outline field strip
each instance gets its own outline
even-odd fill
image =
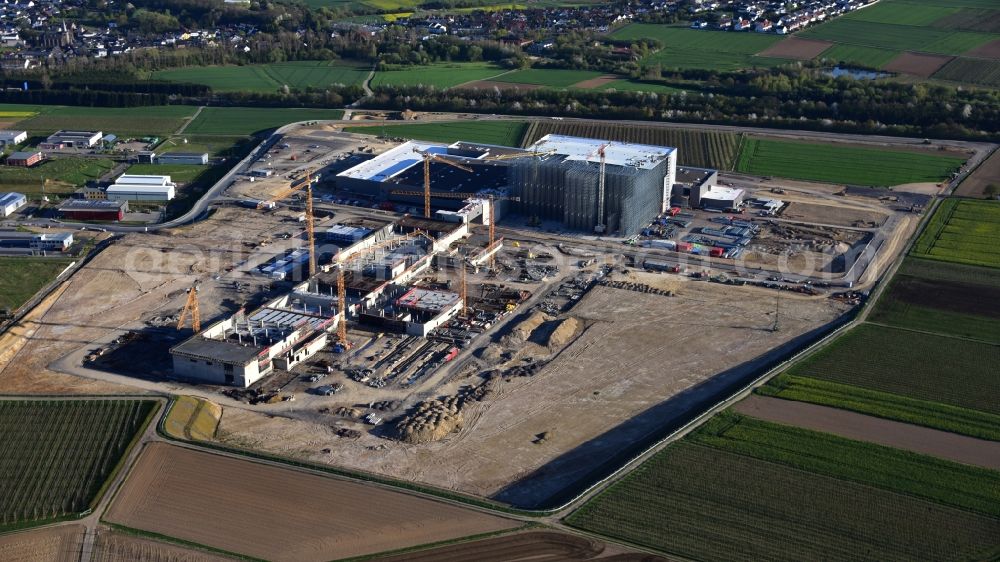
[[[887,329],[900,330],[938,337],[948,338],[982,344],[991,345],[997,345],[996,341],[985,340],[967,337],[951,333],[946,333],[923,330],[905,326],[888,324],[872,321],[868,321],[865,323]]]
[[[757,395],[752,395],[733,406],[734,411],[762,420],[828,433],[847,438],[906,450],[966,464],[1000,470],[1000,442],[984,440],[949,432],[881,418],[827,406]]]
[[[468,84],[477,82],[493,80],[497,78],[511,73],[516,72],[513,68],[512,70],[507,70],[498,74],[491,76],[474,80],[470,80],[465,82],[451,87],[453,88],[460,88]]]

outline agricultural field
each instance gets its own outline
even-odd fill
[[[0,559],[10,562],[79,562],[82,545],[84,540],[85,526],[76,524],[69,524],[0,535]]]
[[[853,45],[837,44],[822,53],[819,58],[851,65],[869,68],[879,68],[899,55],[900,51]]]
[[[340,120],[343,115],[343,110],[296,108],[258,108],[236,107],[205,107],[195,120],[184,130],[185,134],[198,135],[249,135],[279,127],[292,122],[315,120]]]
[[[154,149],[157,154],[184,153],[208,153],[210,157],[242,157],[249,149],[243,145],[250,144],[246,136],[191,136],[186,135],[167,138]]]
[[[999,553],[995,538],[1000,531],[1000,520],[906,494],[803,470],[781,462],[766,461],[686,439],[663,450],[569,516],[567,523],[584,530],[632,542],[685,558],[704,560],[786,560],[855,559],[861,553],[871,560],[946,560],[991,558]],[[844,472],[855,468],[850,464],[830,464],[829,469]],[[838,462],[856,461],[857,457]]]
[[[893,420],[988,440],[1000,441],[1000,415],[947,405],[932,401],[909,398],[895,394],[865,389],[860,387],[783,373],[755,391],[757,394],[832,407],[886,419]]]
[[[114,168],[114,162],[107,158],[60,157],[42,161],[31,168],[0,166],[0,189],[9,190],[16,190],[32,198],[39,198],[45,194],[61,194],[70,193],[90,180],[97,180]]]
[[[151,135],[163,136],[176,132],[198,109],[192,106],[160,106],[125,108],[79,107],[71,106],[37,106],[37,114],[17,123],[17,127],[28,131],[29,135],[47,135],[61,129],[96,130],[117,135],[121,137],[139,137]]]
[[[606,83],[598,88],[602,90],[631,91],[663,94],[673,94],[687,91],[683,87],[670,85],[654,82],[647,82],[639,80],[627,79],[620,79]]]
[[[611,123],[604,124],[594,123],[534,122],[529,125],[521,146],[527,146],[547,134],[558,134],[664,146],[677,147],[679,164],[688,166],[707,167],[718,169],[731,169],[736,153],[738,139],[737,134],[695,130],[684,130],[662,127],[626,125]]]
[[[172,181],[179,184],[187,184],[196,181],[201,177],[212,169],[212,166],[204,165],[178,164],[133,164],[125,172],[129,174],[152,175],[169,175]]]
[[[978,84],[994,87],[1000,87],[1000,60],[995,60],[960,57],[956,57],[937,71],[932,77],[936,79]]]
[[[123,531],[98,529],[92,550],[90,562],[232,562],[236,558],[228,556],[139,536]],[[77,562],[79,558],[74,558],[72,562]]]
[[[968,176],[964,179],[953,194],[960,197],[968,197],[979,198],[986,197],[993,198],[1000,193],[1000,150],[996,150],[987,160],[983,162]]]
[[[924,21],[933,14],[942,14],[934,6],[926,6],[901,8],[898,2],[880,2],[877,6],[869,7],[808,29],[797,35],[804,38],[824,40],[842,44],[899,51],[908,50],[931,53],[957,55],[999,38],[996,34],[976,32],[941,30],[928,25],[902,24],[861,19],[872,10],[878,10],[876,17],[881,18],[887,12],[909,14],[912,21]]]
[[[1000,202],[948,199],[941,204],[912,248],[911,255],[919,257],[963,264],[990,267],[1000,267],[1000,245],[996,244],[1000,236]]]
[[[693,442],[765,461],[787,465],[801,470],[923,498],[937,503],[996,517],[1000,516],[1000,487],[991,485],[1000,474],[992,470],[952,462],[895,448],[840,437],[832,434],[760,420],[728,410],[715,416],[696,430],[690,438]]]
[[[466,141],[507,146],[519,146],[527,126],[524,122],[516,121],[466,121],[462,122],[414,124],[361,127],[345,127],[344,132],[371,135],[382,135],[435,142],[452,143],[458,141]]]
[[[912,26],[925,27],[957,12],[960,8],[943,6],[924,2],[912,3],[891,0],[887,2],[881,2],[842,16],[843,19],[868,22]]]
[[[58,258],[12,257],[0,256],[0,309],[16,310],[31,298],[34,294],[51,281],[71,263],[70,259]]]
[[[892,280],[887,291],[879,300],[870,317],[871,321],[898,327],[957,336],[1000,344],[1000,271],[991,269],[910,258]]]
[[[544,69],[538,68],[513,71],[493,78],[495,81],[542,86],[552,88],[566,88],[578,83],[593,79],[604,75],[605,73],[594,71],[558,69]]]
[[[149,443],[104,517],[112,523],[234,553],[277,561],[321,561],[375,553],[515,528],[520,524],[508,519],[383,488],[242,459],[191,450],[163,443]]]
[[[1000,10],[966,7],[958,10],[933,22],[933,26],[941,29],[973,31],[993,33],[1000,33]],[[992,3],[990,7],[995,7],[996,3]]]
[[[741,148],[736,171],[761,176],[776,176],[785,178],[871,186],[890,186],[919,182],[938,182],[945,179],[963,163],[963,158],[939,155],[929,152],[897,151],[866,147],[771,140],[747,137]],[[852,166],[845,166],[844,162],[851,162]]]
[[[491,63],[480,62],[474,63],[456,62],[452,63],[437,63],[429,65],[412,67],[401,70],[380,71],[376,73],[371,83],[372,88],[380,86],[411,86],[420,85],[433,86],[437,88],[450,88],[468,82],[490,78],[506,72],[506,70]]]
[[[107,480],[117,469],[120,461],[135,437],[156,410],[156,402],[133,400],[0,400],[0,442],[4,443],[5,451],[0,480],[0,497],[6,498],[0,505],[0,530],[38,524],[84,512],[92,507]]]
[[[304,90],[311,87],[321,89],[337,84],[346,85],[361,84],[370,70],[370,65],[354,61],[335,60],[337,61],[294,61],[279,63],[238,66],[210,66],[178,68],[152,72],[151,79],[203,84],[218,92],[244,91],[249,92],[276,92],[286,85],[293,90]]]
[[[1000,415],[1000,403],[996,399],[1000,390],[1000,377],[996,377],[996,365],[1000,363],[1000,346],[952,337],[863,323],[789,369],[790,374],[835,382],[926,401],[933,401],[961,408],[973,409]]]
[[[753,67],[769,67],[792,62],[784,59],[755,56],[782,39],[779,35],[751,33],[730,33],[691,29],[684,25],[645,24],[635,23],[621,28],[612,34],[613,38],[623,40],[648,38],[660,40],[665,45],[663,49],[644,58],[643,64],[660,64],[665,69],[683,69],[700,68],[724,71]]]

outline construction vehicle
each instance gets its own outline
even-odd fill
[[[308,242],[309,260],[309,277],[315,275],[317,268],[317,258],[315,250],[315,233],[314,228],[315,218],[313,208],[313,195],[312,186],[318,180],[318,176],[314,176],[315,169],[310,169],[305,172],[304,178],[292,181],[287,188],[280,192],[267,202],[272,205],[287,198],[304,189],[306,194],[306,209],[304,214],[305,218]]]
[[[196,332],[200,332],[201,323],[200,322],[200,310],[197,295],[199,286],[195,285],[187,291],[187,299],[178,319],[176,329],[179,330],[183,329],[189,312],[191,316],[192,329]]]

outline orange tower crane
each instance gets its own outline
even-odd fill
[[[423,176],[424,182],[423,186],[424,210],[424,218],[430,218],[431,214],[431,190],[430,167],[431,162],[437,162],[457,168],[467,172],[474,172],[471,168],[445,158],[438,154],[427,151],[422,151],[414,148],[414,151],[422,156],[423,160]]]
[[[177,329],[182,330],[189,312],[191,314],[192,328],[196,333],[200,331],[201,324],[200,321],[200,310],[197,296],[198,290],[197,284],[188,290],[186,302],[178,318]]]
[[[315,248],[315,222],[313,208],[313,197],[312,186],[319,178],[313,176],[315,169],[310,169],[306,171],[304,179],[292,181],[288,187],[277,194],[270,201],[275,202],[283,200],[304,189],[306,193],[306,209],[305,213],[309,255],[309,277],[315,275],[317,268],[317,258]]]

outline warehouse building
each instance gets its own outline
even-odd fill
[[[27,203],[27,199],[25,195],[15,192],[9,192],[7,193],[0,193],[0,217],[6,217],[12,214]]]
[[[20,151],[12,153],[8,156],[5,163],[9,166],[26,167],[31,167],[42,161],[44,157],[43,153],[39,151]]]
[[[171,201],[175,196],[176,185],[171,180],[170,175],[138,175],[122,174],[106,191],[107,199],[114,201],[159,202]]]
[[[124,213],[128,211],[128,201],[73,199],[65,202],[58,209],[59,216],[64,219],[90,221],[121,221],[124,217]]]
[[[697,208],[701,206],[701,197],[717,183],[718,175],[717,170],[691,167],[678,167],[671,198],[671,206]]]
[[[707,210],[738,212],[742,206],[745,196],[745,191],[742,189],[713,186],[710,189],[702,194],[700,200],[700,206]]]
[[[547,134],[526,150],[549,156],[511,160],[510,189],[521,201],[515,206],[526,216],[560,221],[564,227],[579,230],[615,233],[623,236],[637,233],[657,215],[669,207],[671,189],[675,181],[677,151],[673,148]],[[605,152],[605,180],[603,199],[599,198],[600,182],[600,150]]]
[[[328,299],[301,294],[288,294],[271,301],[258,310],[248,313],[242,310],[233,315],[210,326],[200,333],[170,349],[175,375],[182,378],[213,384],[230,385],[246,388],[276,368],[288,370],[311,357],[327,345],[330,331],[337,325],[336,308]]]
[[[82,131],[60,130],[47,137],[46,141],[38,146],[43,149],[82,148],[91,148],[99,144],[104,136],[101,131]]]
[[[28,136],[26,131],[4,130],[0,130],[0,145],[17,145],[27,141]]]
[[[171,153],[158,155],[154,155],[153,159],[156,164],[173,164],[196,165],[207,165],[209,160],[209,153],[184,153],[179,152],[175,153]]]

